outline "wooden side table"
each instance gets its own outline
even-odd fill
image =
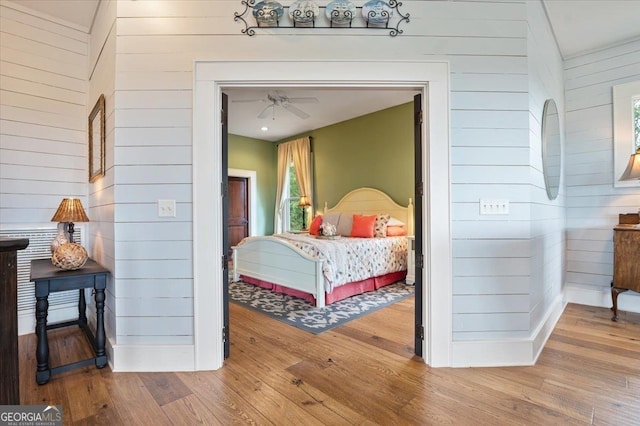
[[[620,224],[614,228],[614,275],[611,283],[612,307],[613,315],[612,320],[617,322],[617,300],[620,293],[630,290],[640,293],[640,225],[637,225],[640,221],[638,214],[629,214],[625,215],[620,215]]]
[[[81,269],[70,271],[60,269],[52,265],[50,259],[40,259],[31,261],[31,279],[35,284],[36,308],[36,330],[37,338],[36,357],[37,363],[36,382],[41,385],[47,383],[52,375],[93,364],[98,368],[104,368],[107,363],[105,348],[106,339],[104,325],[104,306],[106,282],[109,271],[90,258]],[[65,327],[77,324],[84,332],[93,347],[94,357],[61,366],[51,368],[49,364],[49,350],[47,330]],[[48,297],[51,292],[73,290],[79,290],[78,319],[71,321],[47,325],[48,305]],[[96,333],[94,337],[87,324],[86,305],[84,294],[84,288],[93,288],[95,292],[96,318]]]

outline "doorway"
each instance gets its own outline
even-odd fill
[[[408,62],[399,67],[392,62],[342,61],[326,62],[304,61],[288,61],[252,63],[223,61],[219,62],[197,62],[195,71],[193,164],[194,170],[194,346],[195,366],[197,370],[216,369],[222,366],[223,317],[220,302],[223,298],[222,272],[210,258],[222,258],[223,245],[213,236],[221,234],[223,223],[220,205],[222,169],[218,161],[211,164],[210,159],[218,157],[221,150],[221,95],[224,87],[261,86],[366,87],[409,87],[421,90],[424,95],[422,103],[425,111],[422,167],[421,173],[425,184],[422,221],[424,225],[422,235],[415,236],[423,241],[425,252],[424,265],[423,322],[426,326],[423,359],[432,366],[450,366],[451,336],[451,248],[449,194],[448,64],[441,62]],[[256,80],[252,69],[261,68],[260,80]]]

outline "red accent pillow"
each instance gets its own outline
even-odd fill
[[[352,237],[373,238],[374,234],[375,224],[377,216],[375,215],[368,216],[358,215],[353,215],[353,223],[350,236]]]
[[[402,225],[400,226],[387,226],[386,233],[387,237],[400,236],[406,236],[407,234],[406,226]]]
[[[319,215],[314,218],[309,226],[309,234],[312,235],[319,235],[319,231],[323,221],[323,215]]]

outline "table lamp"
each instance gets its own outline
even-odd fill
[[[640,148],[638,148],[635,154],[631,155],[627,166],[625,170],[619,180],[627,180],[640,179]]]
[[[301,195],[303,196],[300,196],[298,205],[301,207],[302,211],[302,230],[306,230],[307,229],[306,220],[306,208],[311,205],[307,196]]]
[[[73,244],[74,222],[90,222],[79,199],[71,198],[64,198],[60,204],[56,212],[50,221],[59,222],[68,222],[67,230],[69,234],[69,242]]]

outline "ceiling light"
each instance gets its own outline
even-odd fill
[[[267,128],[269,127],[263,126],[261,127],[261,131],[266,132],[270,129]]]

